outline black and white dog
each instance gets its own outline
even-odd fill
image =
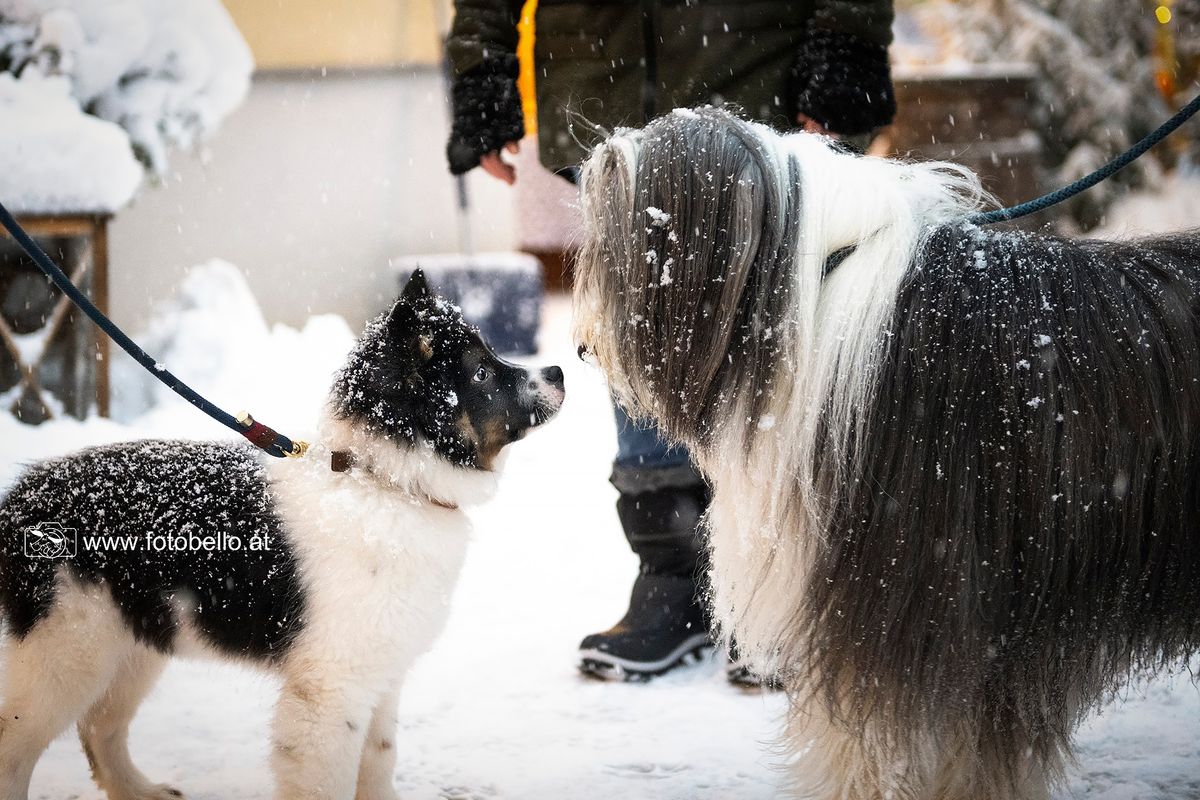
[[[976,176],[953,165],[907,163],[849,155],[819,135],[782,135],[715,109],[676,111],[638,131],[619,131],[594,151],[581,176],[585,230],[575,289],[577,340],[595,355],[622,401],[690,447],[716,489],[708,522],[715,609],[743,652],[778,669],[790,697],[789,750],[796,756],[795,787],[804,796],[861,800],[970,800],[1044,797],[1070,757],[1070,738],[1080,719],[1132,675],[1177,664],[1200,650],[1200,231],[1124,243],[1070,240],[973,226],[963,220],[986,201]]]
[[[0,800],[25,800],[33,767],[47,744],[74,720],[96,780],[112,800],[163,800],[182,796],[175,789],[150,783],[131,763],[125,740],[130,720],[170,655],[199,653],[272,668],[284,681],[274,721],[272,759],[278,799],[387,800],[397,797],[392,785],[397,697],[404,674],[442,628],[469,534],[469,522],[459,506],[485,501],[494,490],[500,450],[557,413],[565,395],[561,369],[528,370],[498,359],[452,305],[431,295],[419,270],[389,313],[370,323],[335,382],[316,442],[303,459],[269,460],[245,444],[147,441],[101,447],[34,466],[20,478],[0,507],[0,597],[7,629],[0,730]]]

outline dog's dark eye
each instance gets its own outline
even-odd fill
[[[477,383],[481,383],[487,380],[490,376],[490,373],[485,366],[480,366],[473,375],[472,380]]]

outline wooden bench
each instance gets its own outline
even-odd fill
[[[0,228],[0,394],[11,412],[21,421],[36,424],[64,413],[83,419],[93,407],[102,416],[109,415],[109,341],[82,312],[76,310]],[[18,221],[104,313],[108,314],[108,256],[107,229],[109,214],[22,216]]]

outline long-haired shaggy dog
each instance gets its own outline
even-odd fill
[[[818,798],[962,800],[1044,797],[1070,757],[1070,734],[1082,717],[1132,674],[1174,664],[1200,649],[1200,233],[1123,243],[1080,241],[977,227],[962,220],[986,201],[975,175],[947,164],[913,164],[854,156],[815,134],[781,135],[714,109],[675,112],[638,131],[619,131],[594,151],[581,176],[586,236],[576,279],[577,339],[595,354],[621,401],[688,445],[716,486],[709,531],[716,611],[743,651],[779,670],[792,702],[788,738],[798,792]]]
[[[34,765],[47,744],[74,720],[96,780],[112,800],[166,800],[183,796],[177,790],[150,782],[133,766],[125,743],[130,720],[171,654],[200,654],[248,662],[277,671],[283,682],[273,728],[272,763],[279,800],[395,800],[392,782],[397,697],[402,677],[442,627],[470,531],[460,505],[480,503],[493,492],[500,449],[556,413],[564,397],[562,372],[555,366],[533,372],[498,359],[451,305],[432,296],[418,271],[393,309],[370,324],[334,384],[317,440],[302,460],[271,460],[244,444],[147,441],[96,448],[34,466],[20,478],[0,507],[0,595],[7,635],[0,714],[0,800],[25,800]]]

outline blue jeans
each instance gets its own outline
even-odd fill
[[[664,442],[656,426],[635,424],[620,406],[614,403],[613,407],[617,425],[618,450],[613,467],[613,483],[622,493],[634,493],[672,486],[693,486],[701,481],[691,461],[690,453],[683,446],[671,446]]]
[[[618,449],[610,481],[619,492],[617,510],[626,537],[633,552],[638,555],[643,573],[655,573],[694,578],[703,570],[698,567],[702,548],[697,528],[709,498],[709,490],[686,449],[665,444],[656,426],[635,424],[622,409],[614,404],[617,427]]]

